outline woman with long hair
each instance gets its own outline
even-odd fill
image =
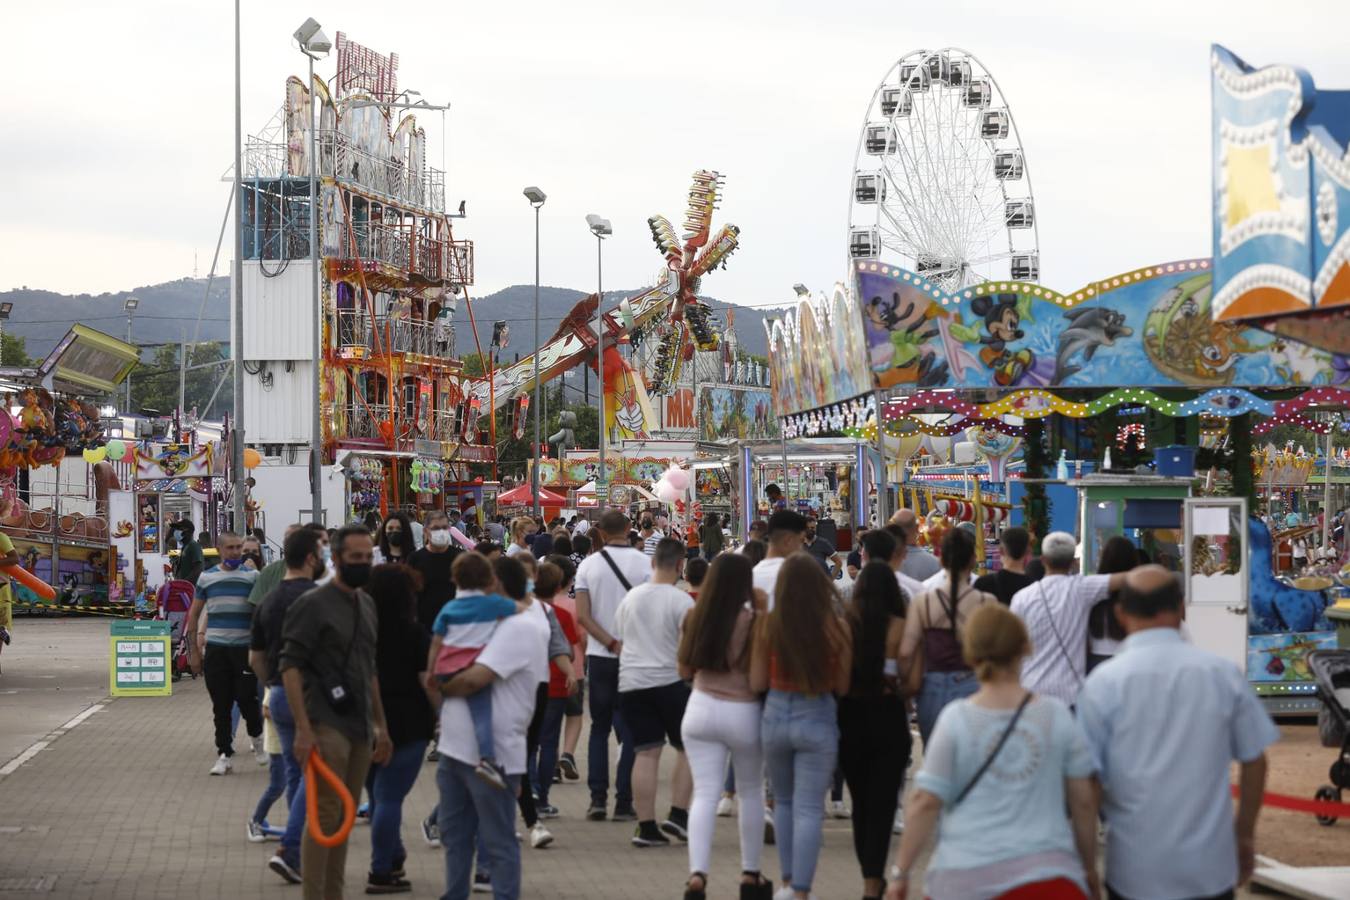
[[[852,650],[848,628],[834,612],[839,601],[829,576],[812,556],[800,551],[789,556],[782,565],[774,588],[775,606],[757,630],[753,645],[750,678],[752,691],[768,691],[760,727],[765,759],[775,801],[774,823],[784,889],[800,900],[808,900],[822,840],[825,795],[830,789],[837,760],[839,735],[835,695],[848,692],[852,668]],[[737,782],[744,787],[748,781],[740,775]]]
[[[909,895],[908,876],[936,829],[939,841],[924,874],[924,895],[935,900],[1013,897],[1064,900],[1101,896],[1096,866],[1097,808],[1092,779],[1093,764],[1084,734],[1065,705],[1055,698],[1032,696],[1018,681],[1023,660],[1031,651],[1027,630],[1019,617],[997,602],[975,609],[962,632],[964,658],[978,677],[978,691],[945,707],[924,750],[924,760],[906,804],[907,824],[894,864],[899,874],[887,885],[886,900],[905,900]]]
[[[909,761],[912,740],[904,701],[897,682],[899,652],[905,624],[904,600],[893,570],[886,562],[870,561],[858,573],[847,612],[852,634],[852,668],[848,694],[839,700],[839,761],[852,798],[853,842],[864,882],[864,899],[880,900],[884,886],[883,877],[900,790]]]
[[[759,874],[764,834],[763,754],[761,747],[761,714],[757,694],[750,688],[750,641],[756,619],[762,615],[768,600],[762,591],[754,591],[751,560],[739,554],[722,554],[712,562],[694,607],[685,618],[678,652],[679,676],[694,683],[683,719],[682,735],[694,785],[688,820],[689,875],[684,896],[687,900],[702,900],[706,895],[717,803],[729,756],[747,789],[742,792],[739,816],[742,873],[740,896],[749,900],[771,897],[772,884]]]
[[[376,536],[376,564],[408,563],[416,549],[411,521],[405,512],[391,512],[383,521]]]
[[[378,893],[411,889],[403,876],[406,853],[400,834],[403,804],[421,769],[422,758],[434,731],[434,713],[423,684],[431,637],[416,621],[416,599],[420,578],[415,571],[406,565],[387,564],[374,567],[365,589],[375,603],[378,619],[376,654],[376,671],[393,751],[386,764],[371,766],[366,785],[369,798],[372,853],[367,892]]]
[[[1125,637],[1125,633],[1114,613],[1119,592],[1113,592],[1090,609],[1088,621],[1088,651],[1086,672],[1090,673],[1094,668],[1114,656]],[[1129,539],[1119,534],[1110,538],[1102,547],[1095,574],[1111,574],[1130,571],[1139,564],[1139,551]]]
[[[972,695],[979,686],[974,673],[962,657],[960,631],[966,620],[983,604],[999,602],[994,595],[975,590],[970,584],[970,575],[975,565],[975,538],[968,530],[957,528],[946,531],[941,544],[941,562],[947,576],[945,585],[925,591],[914,600],[906,620],[900,655],[901,671],[907,674],[906,682],[911,689],[917,684],[917,716],[921,738],[926,745],[940,711],[950,701]]]

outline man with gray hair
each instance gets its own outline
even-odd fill
[[[1042,560],[1045,570],[1045,578],[1017,592],[1012,598],[1011,611],[1024,619],[1032,645],[1032,653],[1023,661],[1022,684],[1029,691],[1055,697],[1071,707],[1075,704],[1086,673],[1087,620],[1091,608],[1123,585],[1125,573],[1086,576],[1069,574],[1076,554],[1076,539],[1066,532],[1051,532],[1042,541]]]

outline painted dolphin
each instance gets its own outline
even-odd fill
[[[1068,364],[1070,360],[1081,351],[1085,361],[1090,361],[1099,346],[1112,346],[1117,338],[1131,336],[1134,330],[1125,325],[1125,315],[1115,310],[1094,306],[1067,311],[1064,316],[1073,323],[1059,334],[1055,371],[1050,381],[1050,385],[1057,385],[1081,370],[1081,366]]]

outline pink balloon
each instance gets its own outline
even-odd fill
[[[456,527],[452,526],[449,530],[453,538],[466,548],[472,551],[477,544]]]
[[[690,479],[689,472],[676,466],[671,466],[664,475],[664,479],[677,490],[682,492],[688,489]]]

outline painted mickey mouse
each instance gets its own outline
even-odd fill
[[[971,311],[984,319],[984,333],[974,338],[984,345],[979,354],[981,361],[994,371],[994,381],[1001,386],[1012,385],[1034,362],[1035,356],[1029,349],[1011,350],[1007,345],[1026,336],[1021,327],[1022,315],[1018,295],[1012,294],[977,296],[971,303]]]

